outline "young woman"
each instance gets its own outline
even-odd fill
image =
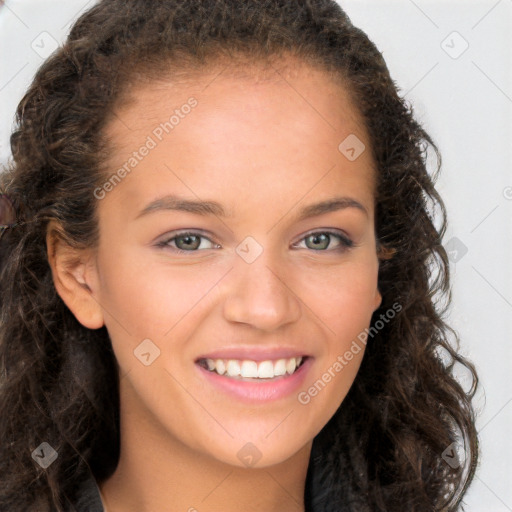
[[[43,64],[17,110],[18,125],[12,136],[13,163],[2,176],[4,223],[1,282],[0,510],[17,511],[173,512],[184,511],[456,511],[475,472],[477,440],[471,401],[477,381],[473,367],[453,347],[458,338],[442,318],[441,299],[450,297],[447,255],[441,244],[446,224],[444,206],[426,166],[427,149],[438,150],[395,87],[379,51],[333,1],[173,0],[151,3],[141,0],[102,0],[76,22],[65,44]],[[474,377],[474,387],[467,394],[451,374],[454,361],[465,365]],[[432,211],[440,212],[436,230]]]

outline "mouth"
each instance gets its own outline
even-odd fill
[[[296,373],[305,363],[309,358],[309,356],[299,356],[294,357],[257,361],[249,359],[220,359],[200,358],[195,363],[202,368],[212,373],[235,380],[253,382],[265,382],[279,380],[290,376]]]

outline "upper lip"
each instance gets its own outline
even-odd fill
[[[307,357],[308,355],[303,350],[292,347],[285,347],[279,346],[281,347],[254,348],[256,347],[231,347],[233,348],[226,347],[212,351],[198,357],[195,362],[197,362],[203,359],[222,359],[245,360],[263,361],[268,360],[286,359],[294,357]]]

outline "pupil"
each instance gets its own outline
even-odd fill
[[[328,245],[329,239],[328,235],[324,234],[316,234],[311,236],[312,240],[313,240],[313,244],[318,244],[318,243],[322,244],[323,241],[323,248],[325,248],[325,243],[327,242]],[[323,240],[319,241],[319,239],[322,239],[323,237]]]
[[[198,237],[195,235],[183,235],[177,239],[180,240],[185,241],[185,245],[189,245],[189,247],[191,243],[193,244],[193,248],[197,248],[197,241]],[[194,246],[194,242],[193,239],[196,239],[196,243]],[[192,243],[191,241],[192,239]]]

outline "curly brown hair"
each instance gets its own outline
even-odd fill
[[[400,96],[380,52],[363,31],[355,27],[334,0],[208,0],[102,0],[77,20],[64,44],[41,66],[17,110],[17,126],[11,138],[13,158],[0,183],[18,207],[18,226],[3,233],[2,248],[0,350],[0,509],[12,512],[66,510],[73,501],[78,483],[90,470],[99,483],[114,473],[119,457],[119,373],[106,327],[91,331],[80,324],[57,294],[48,262],[46,243],[47,224],[54,218],[61,227],[60,236],[74,248],[93,247],[98,241],[97,201],[93,191],[104,182],[105,142],[102,131],[129,84],[155,78],[165,62],[170,78],[191,69],[201,70],[218,56],[245,56],[254,61],[291,54],[341,77],[365,121],[378,174],[376,200],[376,234],[381,258],[378,284],[384,300],[372,317],[372,324],[397,302],[401,311],[368,339],[366,353],[354,383],[337,412],[314,439],[306,483],[305,502],[308,511],[456,511],[476,469],[478,448],[472,401],[478,381],[473,365],[458,353],[458,336],[443,319],[451,299],[448,258],[441,242],[446,229],[446,209],[434,186],[442,161],[437,147],[414,117],[412,107]],[[30,454],[44,439],[59,452],[57,460],[45,470],[34,463]],[[465,455],[460,465],[446,463],[442,455],[449,446],[462,439]],[[454,364],[463,364],[473,377],[470,390],[464,390],[453,374]],[[437,155],[437,168],[431,174],[426,166],[429,148]]]

